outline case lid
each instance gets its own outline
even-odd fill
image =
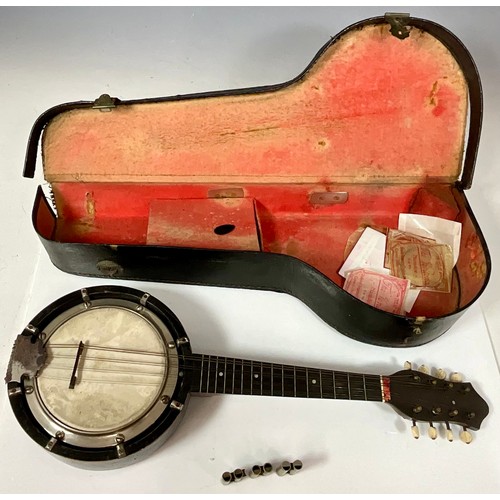
[[[293,81],[280,85],[242,90],[128,102],[115,101],[116,107],[104,106],[105,112],[90,103],[70,104],[50,120],[45,130],[42,150],[46,178],[49,182],[70,181],[162,183],[180,182],[239,183],[403,183],[456,182],[461,174],[468,107],[468,93],[473,82],[474,98],[471,102],[471,124],[469,133],[468,162],[462,180],[467,188],[471,181],[481,120],[481,96],[479,79],[470,55],[454,36],[434,23],[408,18],[401,24],[402,36],[391,34],[391,25],[381,17],[353,25],[326,44],[307,69]],[[457,53],[463,59],[460,65],[456,58]],[[471,134],[475,136],[475,144],[471,145]]]

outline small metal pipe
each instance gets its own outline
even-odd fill
[[[255,478],[259,477],[262,473],[262,467],[258,465],[254,465],[251,470],[248,477]]]
[[[250,478],[257,478],[257,477],[270,474],[272,472],[273,468],[272,464],[268,463],[263,464],[265,465],[254,465],[251,470],[249,474]]]
[[[225,485],[226,485],[230,484],[233,480],[232,474],[229,472],[227,471],[222,474],[221,482]]]
[[[246,475],[245,469],[241,469],[237,468],[233,473],[233,480],[236,482],[241,481]]]
[[[261,471],[262,475],[266,475],[270,474],[273,470],[273,467],[271,463],[266,463],[261,467],[262,473]]]
[[[277,468],[276,472],[279,476],[283,476],[289,473],[291,468],[291,463],[287,461],[285,461],[281,463],[281,465]]]
[[[246,475],[245,469],[241,469],[237,468],[233,472],[229,472],[227,471],[222,474],[221,482],[225,485],[227,485],[233,482],[238,482],[242,480]]]
[[[302,469],[303,465],[301,461],[299,460],[295,460],[291,465],[291,467],[289,473],[291,475],[293,475],[297,473]]]

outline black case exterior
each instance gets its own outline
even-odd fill
[[[322,273],[299,259],[286,255],[263,252],[214,250],[144,245],[87,244],[83,243],[59,242],[54,239],[56,216],[39,187],[33,210],[33,224],[51,260],[56,267],[66,272],[83,276],[267,290],[287,293],[301,300],[329,325],[349,337],[362,342],[387,347],[411,347],[425,344],[444,334],[479,296],[487,285],[491,271],[491,262],[486,243],[463,192],[471,187],[482,121],[482,93],[480,79],[472,57],[457,37],[438,24],[417,18],[403,18],[401,26],[412,26],[426,31],[442,42],[455,57],[462,70],[468,85],[470,111],[468,136],[462,176],[455,186],[461,196],[484,251],[487,270],[482,288],[470,303],[448,315],[433,318],[400,316],[384,312],[366,304],[347,293]],[[46,111],[34,125],[29,140],[24,171],[24,177],[34,177],[39,140],[45,125],[58,114],[72,109],[90,107],[96,103],[84,101],[60,105]],[[301,78],[302,74],[285,84],[239,90],[135,101],[121,101],[119,105],[263,92],[283,87]],[[322,48],[311,64],[332,44],[348,31],[370,24],[388,23],[388,18],[378,17],[362,21],[345,29]]]
[[[470,305],[451,314],[436,318],[406,317],[387,313],[364,303],[346,292],[317,270],[303,261],[288,255],[247,251],[233,251],[138,245],[113,245],[58,242],[39,234],[40,238],[54,265],[63,271],[82,276],[241,288],[273,291],[287,293],[301,300],[329,325],[349,337],[362,342],[387,347],[411,347],[425,344],[445,333],[465,311]],[[45,228],[55,227],[55,217],[40,187],[33,212],[35,228],[43,216]],[[486,252],[487,274],[483,289],[487,286],[491,266],[489,256]],[[471,211],[469,212],[485,249],[485,242]]]

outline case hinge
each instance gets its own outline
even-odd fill
[[[389,23],[391,27],[390,31],[392,35],[402,40],[408,37],[410,33],[409,29],[407,27],[410,17],[410,13],[397,13],[389,12],[384,15],[385,20]]]

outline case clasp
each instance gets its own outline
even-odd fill
[[[107,112],[111,111],[112,109],[116,107],[116,103],[117,99],[111,97],[107,94],[102,94],[99,98],[95,100],[92,109],[99,109],[100,111]]]
[[[389,23],[391,27],[390,31],[392,35],[402,40],[408,37],[410,33],[409,29],[406,27],[409,21],[410,15],[409,13],[395,13],[389,12],[384,15],[385,20]]]

